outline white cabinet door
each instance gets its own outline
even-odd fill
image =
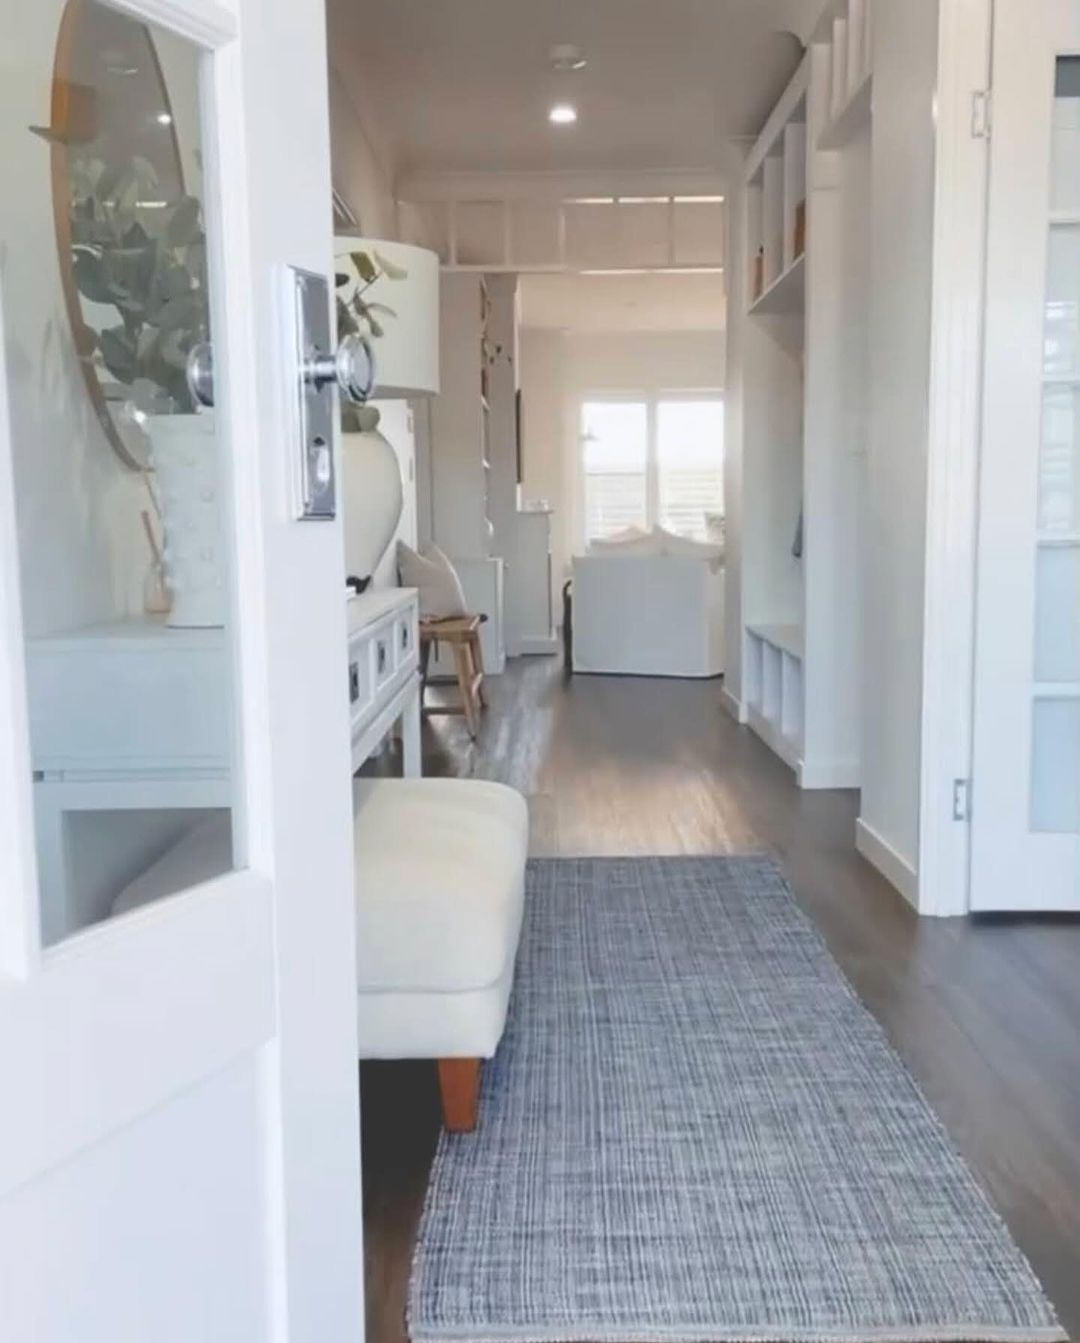
[[[354,1343],[363,1336],[349,741],[340,523],[297,520],[299,444],[290,409],[298,374],[289,350],[288,266],[332,276],[324,11],[317,0],[0,0],[0,147],[6,184],[0,196],[0,1226],[0,1335],[27,1343]],[[206,339],[214,348],[214,408],[198,414],[184,375],[189,347]],[[45,874],[64,870],[62,899]],[[166,585],[153,555],[163,547]]]
[[[995,6],[993,111],[988,253],[984,426],[979,537],[971,905],[974,910],[1080,910],[1080,4],[1075,0],[999,0]]]

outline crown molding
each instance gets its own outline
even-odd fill
[[[561,201],[571,197],[617,196],[724,195],[727,178],[721,170],[607,170],[472,172],[419,171],[401,173],[397,178],[395,193],[399,200],[416,203],[449,201],[516,200]]]

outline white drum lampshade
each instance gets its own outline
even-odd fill
[[[334,240],[338,301],[344,304],[356,329],[369,339],[375,356],[375,382],[372,399],[393,399],[438,394],[439,388],[439,260],[434,252],[408,244],[341,235]]]

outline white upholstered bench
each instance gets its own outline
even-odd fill
[[[522,921],[528,822],[525,800],[511,788],[484,780],[407,779],[354,780],[354,839],[358,993],[357,1016],[360,1058],[436,1060],[445,1126],[453,1132],[475,1128],[481,1059],[493,1057],[503,1032]],[[124,913],[216,875],[232,866],[229,816],[221,812],[197,824],[115,899],[113,913]]]
[[[445,1126],[453,1132],[475,1127],[480,1061],[494,1055],[504,1028],[523,914],[528,825],[526,804],[521,795],[504,785],[479,780],[389,779],[354,781],[354,843],[356,883],[359,1053],[362,1059],[436,1059]]]

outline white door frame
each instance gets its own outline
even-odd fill
[[[964,915],[969,907],[970,826],[955,785],[971,778],[974,690],[976,553],[981,415],[989,142],[977,124],[978,96],[990,88],[993,0],[940,0],[927,488],[919,840],[917,909],[924,916]]]

